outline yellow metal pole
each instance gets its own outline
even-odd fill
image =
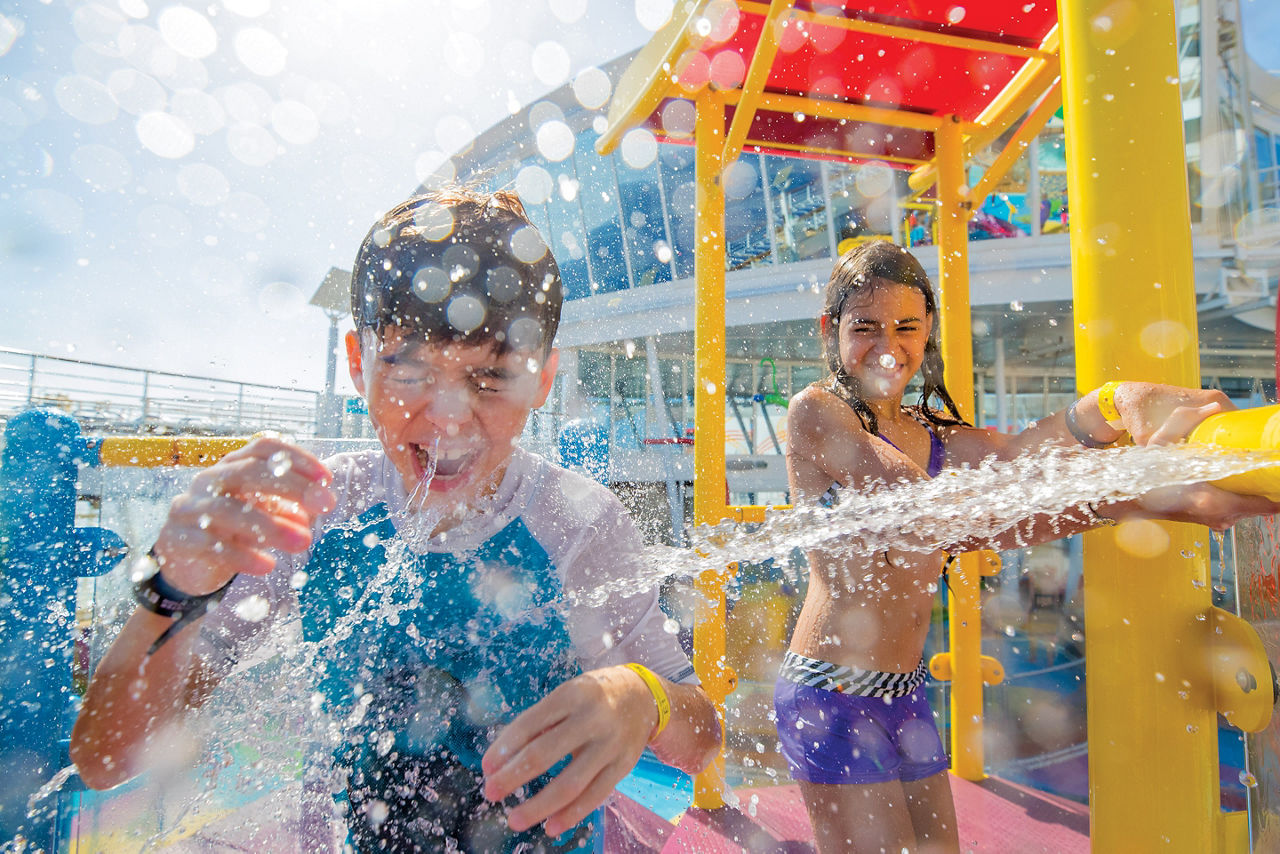
[[[1200,382],[1188,194],[1180,99],[1174,6],[1166,0],[1059,0],[1073,282],[1077,385],[1084,391],[1110,380],[1161,381],[1198,387]],[[1142,525],[1092,532],[1085,537],[1085,631],[1089,666],[1087,699],[1092,847],[1097,851],[1213,852],[1227,836],[1219,806],[1217,731],[1213,693],[1203,666],[1208,645],[1207,530],[1193,525]]]
[[[727,517],[725,444],[726,378],[724,195],[720,180],[725,130],[724,104],[706,89],[696,98],[695,153],[696,212],[695,243],[695,367],[694,524],[714,524]],[[723,572],[706,571],[696,580],[697,600],[694,630],[694,666],[705,688],[724,718],[725,698],[731,689],[732,677],[726,665],[726,609]],[[702,808],[724,807],[723,789],[724,759],[722,753],[709,769],[695,778],[694,806]]]
[[[945,364],[945,382],[963,415],[972,421],[974,410],[973,364],[968,261],[968,223],[970,212],[964,154],[964,141],[960,122],[953,116],[944,121],[935,136],[935,161],[938,165],[938,233],[941,349]],[[979,588],[979,554],[962,554],[949,578],[949,629],[951,680],[951,716],[952,772],[965,779],[978,780],[985,777],[983,754],[983,690]]]
[[[755,115],[766,82],[773,66],[779,43],[780,30],[795,0],[772,0],[762,23],[760,35],[741,92],[734,116],[726,136],[721,162],[727,166],[738,157]]]

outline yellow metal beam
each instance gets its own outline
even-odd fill
[[[973,364],[968,257],[968,223],[971,210],[964,189],[966,185],[964,142],[959,120],[946,121],[936,135],[936,161],[939,169],[938,208],[939,299],[941,350],[945,365],[945,382],[963,416],[972,422],[974,414]],[[978,780],[985,778],[983,734],[983,673],[979,587],[982,564],[980,552],[960,555],[951,573],[948,597],[951,683],[952,772],[965,779]]]
[[[1037,101],[1050,87],[1060,75],[1058,56],[1060,43],[1059,26],[1055,26],[1041,43],[1047,57],[1029,59],[975,120],[976,129],[966,141],[966,152],[969,156],[991,144]],[[913,191],[919,192],[929,187],[937,179],[937,166],[931,163],[914,171],[909,180],[909,185]]]
[[[204,467],[211,466],[227,454],[246,445],[251,439],[242,437],[138,436],[104,437],[99,447],[99,464],[104,466],[123,467],[172,467],[183,466]]]
[[[779,42],[779,32],[794,4],[794,0],[774,0],[768,6],[756,48],[739,96],[733,120],[725,139],[722,161],[726,167],[738,157],[749,130],[775,58]]]
[[[927,114],[876,107],[820,98],[774,93],[764,93],[760,98],[757,108],[776,112],[805,115],[829,119],[864,122],[935,132],[944,118]],[[738,104],[741,96],[736,90],[720,93],[728,104]],[[979,129],[977,125],[964,124],[965,131],[975,131]]]
[[[888,163],[899,163],[907,165],[918,164],[929,162],[916,158],[908,158],[877,153],[861,153],[804,144],[789,144],[769,143],[768,148],[772,150],[796,152],[798,156],[811,155],[825,155],[835,159],[842,159],[850,161],[876,161]]]
[[[607,155],[615,148],[626,130],[644,123],[676,86],[673,80],[683,69],[682,60],[706,39],[699,35],[694,25],[709,0],[698,2],[677,3],[670,19],[637,54],[619,80],[610,103],[605,132],[598,138],[595,147],[598,154]]]
[[[696,99],[695,152],[695,365],[694,524],[714,524],[727,517],[725,441],[726,373],[725,240],[725,199],[720,179],[723,168],[724,102],[706,89]],[[697,597],[694,631],[694,664],[704,688],[723,716],[725,699],[736,681],[726,665],[726,605],[723,573],[709,570],[694,580]],[[724,758],[722,753],[708,770],[695,777],[694,805],[703,808],[723,807]]]
[[[970,200],[973,208],[980,208],[985,201],[987,196],[1004,177],[1026,150],[1061,105],[1061,81],[1054,83],[1036,107],[1011,138],[977,184],[970,191]]]
[[[848,31],[886,37],[914,43],[924,43],[967,50],[1032,58],[1045,58],[1049,53],[1042,47],[1037,48],[1009,44],[995,41],[857,19],[847,18],[812,11],[796,10],[792,18],[810,24],[840,28]],[[761,15],[757,9],[766,5],[758,2],[739,2],[740,9]]]
[[[1062,75],[1066,130],[1077,384],[1084,391],[1111,380],[1142,380],[1200,386],[1189,200],[1180,97],[1175,9],[1167,0],[1133,0],[1120,10],[1113,0],[1060,0],[1059,11],[1063,43]],[[1087,713],[1092,846],[1095,851],[1220,851],[1226,837],[1220,812],[1215,698],[1204,665],[1209,642],[1208,532],[1202,527],[1167,523],[1131,523],[1085,536],[1084,592],[1088,673]]]

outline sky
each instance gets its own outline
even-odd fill
[[[358,244],[374,219],[476,134],[583,72],[645,43],[671,12],[669,0],[0,0],[0,346],[136,367],[311,389],[324,387],[328,320],[307,301],[331,266],[349,269]],[[1264,68],[1280,69],[1280,2],[1241,0],[1246,46]],[[339,390],[351,391],[341,369]]]
[[[123,365],[311,389],[323,388],[328,321],[308,300],[332,266],[349,269],[360,241],[374,220],[475,135],[578,75],[645,43],[670,14],[668,0],[50,0],[0,0],[0,346]]]

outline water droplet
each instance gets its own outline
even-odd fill
[[[1166,678],[1164,674],[1160,672],[1155,672],[1155,680],[1159,683],[1163,683]]]
[[[678,621],[668,617],[663,624],[663,630],[667,633],[673,635],[678,634],[680,629],[680,625]]]
[[[1193,734],[1197,733],[1199,731],[1199,727],[1193,724],[1188,724],[1186,728],[1187,732]]]
[[[893,355],[885,353],[881,355],[878,360],[879,365],[887,370],[896,367],[896,359]]]
[[[282,450],[271,455],[268,460],[272,474],[276,477],[280,477],[287,473],[292,467],[292,461],[288,453]]]
[[[1196,578],[1197,579],[1192,579],[1191,583],[1194,589],[1204,589],[1206,585],[1204,581],[1200,579]]]
[[[298,570],[293,573],[290,578],[290,585],[293,589],[298,590],[302,589],[309,582],[309,575],[306,571]]]
[[[961,6],[954,6],[947,10],[946,16],[949,23],[954,25],[960,23],[965,18],[966,12],[965,8]]]
[[[1246,770],[1241,770],[1238,775],[1238,779],[1241,784],[1247,788],[1253,788],[1258,785],[1258,781],[1256,777]]]
[[[1019,312],[1025,309],[1024,303],[1020,300],[1015,300],[1010,302],[1010,308],[1012,311]]]

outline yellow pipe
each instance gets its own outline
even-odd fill
[[[975,121],[977,128],[966,142],[967,157],[991,144],[1037,101],[1059,76],[1059,24],[1046,35],[1041,48],[1050,56],[1029,59],[1010,81],[979,115]],[[914,171],[908,180],[910,188],[917,193],[926,189],[937,180],[937,165],[931,163]]]
[[[1200,386],[1188,191],[1178,75],[1174,6],[1165,0],[1061,0],[1062,66],[1073,281],[1077,386],[1085,391],[1110,380],[1146,380]],[[1225,835],[1220,812],[1215,698],[1203,661],[1209,641],[1206,529],[1163,522],[1158,529],[1145,524],[1093,531],[1085,536],[1084,597],[1089,668],[1087,699],[1092,847],[1097,851],[1214,852]]]
[[[725,139],[722,162],[726,167],[738,157],[749,130],[775,58],[779,43],[779,30],[795,0],[773,0],[768,7],[751,63],[742,87],[733,119]]]
[[[839,120],[865,122],[934,132],[944,121],[943,117],[895,110],[828,99],[778,93],[763,93],[759,100],[758,109],[784,113],[799,113],[810,116]],[[739,93],[735,90],[721,93],[727,104],[739,104],[742,99]],[[965,124],[965,130],[978,130],[977,124]]]
[[[156,467],[193,466],[202,467],[213,465],[225,455],[246,445],[251,440],[241,437],[205,437],[161,436],[135,437],[104,437],[99,448],[99,464],[105,466]]]
[[[682,72],[690,52],[705,40],[697,33],[694,25],[705,3],[683,3],[676,5],[669,20],[641,49],[618,81],[609,107],[606,130],[596,141],[595,150],[602,156],[610,155],[626,130],[644,123],[674,87],[673,79]]]
[[[727,517],[725,444],[726,376],[725,242],[724,238],[725,200],[720,178],[723,167],[724,104],[706,89],[696,98],[695,147],[696,222],[695,229],[695,371],[694,524],[714,524]],[[726,607],[722,573],[710,571],[702,573],[694,584],[698,594],[694,630],[694,666],[707,692],[723,716],[727,694],[732,690],[733,677],[725,662]],[[694,805],[701,808],[724,807],[724,758],[722,753],[708,770],[695,777]]]
[[[970,192],[970,200],[974,208],[981,207],[987,196],[1021,157],[1034,139],[1061,106],[1061,89],[1060,82],[1055,82],[1029,116],[1018,129]]]
[[[962,129],[959,120],[945,121],[936,136],[936,160],[939,170],[937,230],[938,234],[941,349],[945,364],[945,381],[964,418],[973,420],[974,396],[968,260],[968,220],[971,211],[963,188],[967,187]],[[982,561],[980,553],[960,554],[950,575],[949,612],[952,772],[965,779],[978,780],[985,778],[983,742],[983,672],[979,588]]]
[[[1208,444],[1235,449],[1280,450],[1280,404],[1223,413],[1209,417],[1194,429],[1187,440],[1193,443]],[[1262,495],[1274,500],[1280,500],[1280,466],[1260,469],[1215,481],[1216,486],[1239,493]]]
[[[1044,57],[1045,51],[1041,48],[1032,48],[987,40],[851,18],[847,18],[803,10],[795,10],[792,17],[810,24],[839,28],[854,32],[880,36],[916,43],[925,43],[976,51],[1026,57]],[[765,3],[745,0],[738,5],[744,11],[757,15],[765,14],[768,7]]]

